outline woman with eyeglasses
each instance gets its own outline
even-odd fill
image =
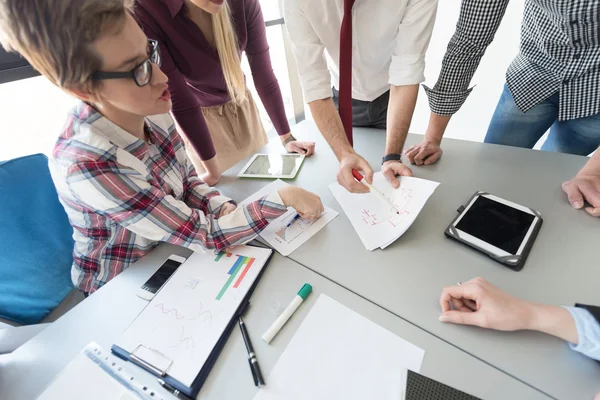
[[[220,174],[244,158],[254,153],[266,143],[267,139],[258,110],[250,93],[247,89],[239,55],[244,51],[248,58],[255,87],[286,151],[310,155],[314,152],[314,143],[296,141],[289,128],[280,89],[272,68],[264,21],[258,0],[137,0],[136,15],[138,21],[149,38],[158,40],[163,52],[163,62],[162,69],[169,78],[169,88],[173,97],[172,113],[187,141],[188,153],[202,179],[209,184],[215,184],[220,178]]]
[[[92,293],[162,242],[172,243],[195,250],[210,249],[220,250],[249,241],[265,228],[269,222],[286,212],[288,206],[295,208],[303,218],[314,219],[324,210],[319,197],[296,187],[290,187],[270,194],[246,206],[237,208],[235,203],[201,181],[187,158],[182,141],[169,114],[171,99],[166,76],[160,69],[160,50],[156,41],[148,41],[131,14],[132,0],[2,0],[0,4],[0,28],[3,32],[2,46],[19,52],[39,71],[59,87],[81,99],[70,114],[50,160],[50,170],[61,201],[73,226],[75,243],[72,276],[75,286],[86,294]]]

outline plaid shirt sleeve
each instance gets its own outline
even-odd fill
[[[207,185],[199,178],[193,164],[186,158],[186,172],[184,194],[184,202],[190,207],[198,209],[207,214],[218,216],[223,205],[229,202],[236,205],[236,202],[229,198],[221,195],[219,191],[214,188]]]
[[[245,243],[251,240],[267,226],[270,221],[284,214],[287,210],[277,192],[273,193],[244,207],[240,207],[225,217],[217,218],[213,215],[226,200],[215,190],[200,183],[199,179],[192,179],[188,187],[193,193],[188,194],[192,207],[150,184],[142,174],[135,170],[111,160],[96,160],[76,163],[70,167],[67,176],[67,183],[71,192],[75,198],[101,215],[112,220],[129,230],[150,240],[166,242],[186,247],[196,251],[202,249],[215,249],[220,250]]]
[[[463,0],[457,25],[456,30],[448,45],[447,51],[442,62],[442,68],[438,80],[432,89],[423,85],[429,99],[430,110],[436,115],[450,116],[457,112],[466,100],[472,89],[468,86],[487,48],[492,41],[505,13],[509,0]]]

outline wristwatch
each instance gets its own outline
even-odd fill
[[[401,163],[402,163],[402,158],[401,154],[388,154],[382,158],[382,166],[385,162],[390,161],[397,161]]]
[[[284,147],[289,143],[293,141],[296,141],[297,140],[291,133],[290,136],[282,143]]]

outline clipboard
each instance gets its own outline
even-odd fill
[[[163,381],[181,393],[193,398],[196,398],[201,388],[208,376],[237,323],[238,318],[241,316],[248,306],[250,298],[263,275],[273,256],[274,252],[270,249],[270,254],[266,260],[264,265],[256,277],[245,296],[239,305],[197,375],[189,387],[183,384],[168,374],[168,369],[173,365],[174,361],[156,349],[140,344],[131,352],[130,352],[115,344],[111,347],[111,351],[118,357],[134,364],[147,371]],[[261,246],[248,246],[250,247],[265,248]]]

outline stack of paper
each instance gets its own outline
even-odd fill
[[[313,236],[332,220],[339,215],[337,212],[325,206],[325,211],[318,219],[309,221],[301,219],[294,220],[296,212],[293,208],[289,208],[285,214],[273,221],[261,232],[260,236],[271,246],[282,255],[287,256],[303,244]],[[240,203],[240,205],[246,205],[267,195],[273,192],[288,186],[288,184],[278,179],[265,187]]]
[[[354,194],[349,192],[337,183],[330,184],[330,189],[345,212],[366,248],[370,251],[379,248],[384,249],[405,233],[415,220],[424,206],[439,184],[440,183],[411,177],[400,177],[400,188],[394,189],[380,171],[374,175],[373,185],[395,204],[395,209],[372,193],[364,194]]]
[[[424,357],[424,351],[416,346],[376,324],[327,296],[321,294],[273,369],[267,380],[267,385],[261,388],[253,400],[330,400],[334,399],[355,400],[373,399],[382,400],[401,400],[405,385],[405,369],[419,371]]]

